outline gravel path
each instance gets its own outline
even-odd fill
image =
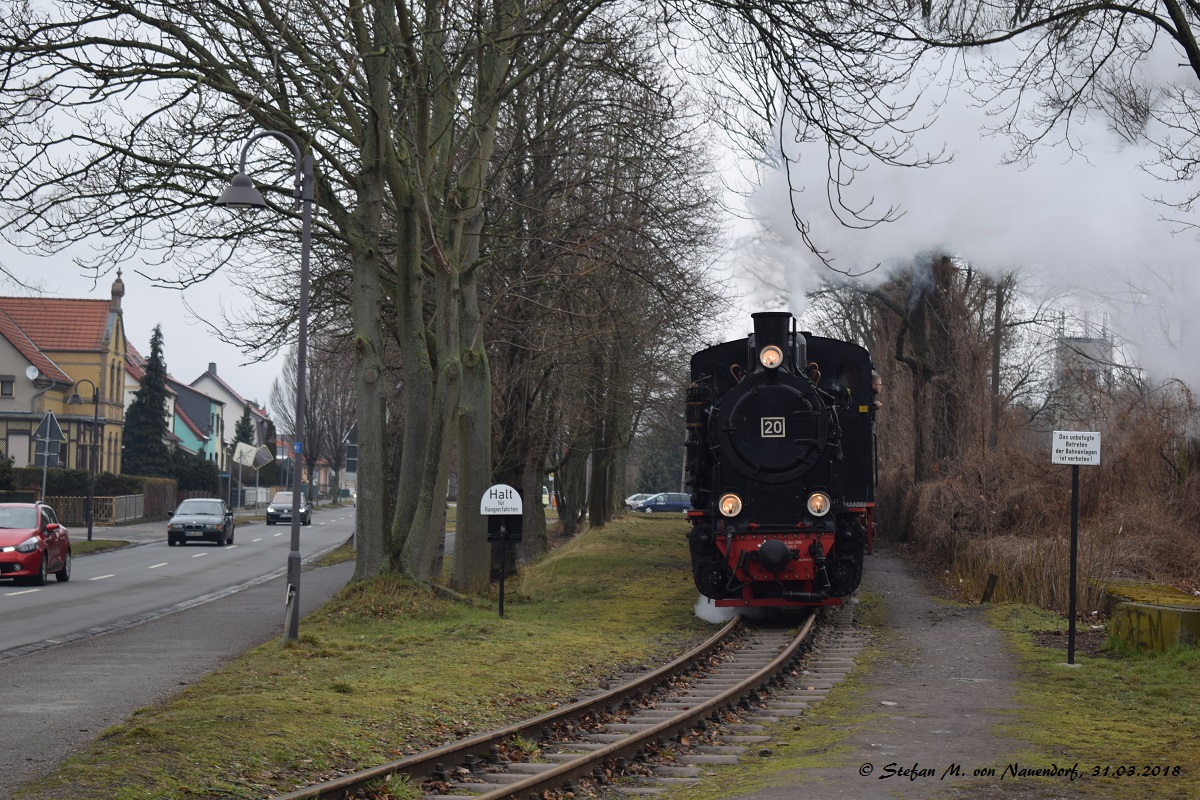
[[[848,718],[865,721],[851,723],[846,737],[826,768],[790,771],[778,776],[780,786],[748,794],[730,793],[727,800],[803,800],[807,798],[853,798],[860,800],[903,798],[1018,798],[1025,800],[1074,797],[1079,786],[1072,787],[1068,779],[999,779],[1006,766],[1029,757],[1028,744],[999,735],[995,726],[1006,721],[1005,711],[1015,708],[1014,691],[1016,668],[1001,634],[982,619],[982,608],[951,605],[933,600],[891,544],[886,542],[866,564],[865,588],[882,599],[887,619],[885,631],[875,631],[872,643],[881,656],[857,672],[865,689],[854,700]],[[974,777],[975,769],[995,769],[995,777]],[[1050,766],[1042,761],[1020,765],[1031,768]]]

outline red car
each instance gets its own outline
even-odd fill
[[[40,586],[46,583],[51,571],[59,582],[69,581],[71,572],[71,551],[68,530],[59,523],[53,509],[41,503],[0,503],[0,578],[13,578]]]

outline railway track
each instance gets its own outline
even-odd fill
[[[653,776],[653,786],[621,786],[621,791],[636,794],[659,792],[665,784],[696,781],[704,765],[736,762],[737,753],[766,741],[759,724],[741,724],[734,715],[758,707],[759,722],[795,715],[824,692],[849,669],[842,657],[858,651],[838,645],[821,674],[806,669],[797,684],[794,663],[812,641],[817,615],[808,615],[795,635],[779,628],[743,626],[739,617],[696,648],[659,669],[639,674],[611,689],[540,716],[281,796],[278,800],[338,799],[387,796],[379,792],[389,781],[402,780],[421,785],[428,797],[443,800],[529,800],[555,789],[573,790],[579,783],[606,785],[619,776]],[[775,694],[773,709],[761,710],[769,685],[782,686],[790,675],[792,687]],[[690,751],[652,766],[664,752]],[[533,750],[537,760],[526,760]]]

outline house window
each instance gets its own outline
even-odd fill
[[[15,377],[10,375],[0,376],[0,397],[9,398],[14,397]]]

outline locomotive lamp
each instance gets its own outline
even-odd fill
[[[719,509],[721,514],[726,517],[734,517],[741,513],[743,507],[743,503],[740,497],[735,494],[730,493],[722,496],[719,501]]]
[[[774,345],[768,345],[761,350],[759,354],[760,363],[766,368],[771,369],[777,368],[782,364],[783,356],[781,349]]]
[[[809,496],[807,503],[807,508],[809,513],[814,516],[819,517],[826,515],[829,511],[831,506],[831,501],[829,496],[822,492],[815,492]]]

